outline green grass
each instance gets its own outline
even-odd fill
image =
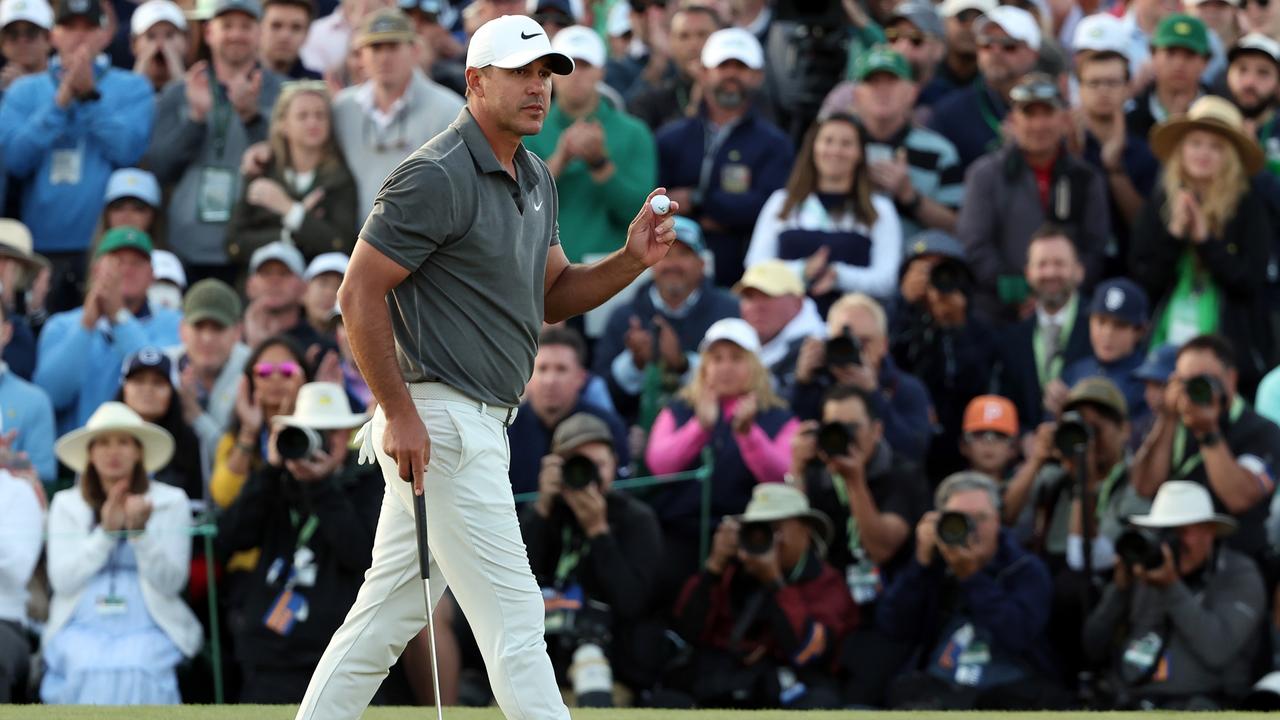
[[[1095,720],[1148,720],[1193,714],[1160,712],[1138,713],[1053,713],[906,712],[902,713],[834,711],[829,712],[739,711],[706,710],[700,711],[620,710],[572,710],[574,720],[837,720],[868,720],[889,716],[913,720],[984,720],[998,715],[1007,718],[1035,717],[1039,720],[1066,720],[1076,718]],[[120,707],[0,706],[0,720],[241,720],[293,720],[295,707],[289,706],[241,706]],[[433,708],[384,707],[369,709],[363,716],[364,720],[428,720],[435,717]],[[446,708],[444,715],[447,720],[502,720],[503,716],[497,708]],[[1243,713],[1214,713],[1211,720],[1230,720],[1234,718],[1257,718],[1266,716]]]

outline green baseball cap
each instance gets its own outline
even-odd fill
[[[1182,48],[1205,57],[1210,56],[1210,47],[1207,27],[1200,19],[1184,13],[1175,13],[1164,18],[1158,25],[1151,39],[1151,47],[1156,48]]]
[[[183,306],[183,322],[193,325],[203,320],[211,320],[225,327],[231,327],[240,322],[242,309],[240,298],[230,286],[219,280],[210,278],[199,281],[189,289],[185,296]]]
[[[877,45],[862,53],[855,62],[853,74],[855,80],[862,81],[874,73],[886,72],[908,81],[914,80],[910,66],[904,56],[886,45]]]
[[[94,257],[100,257],[112,252],[123,249],[131,249],[141,252],[149,257],[153,250],[153,242],[147,233],[136,228],[124,226],[111,229],[101,238]]]

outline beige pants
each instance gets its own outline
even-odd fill
[[[469,621],[485,662],[495,698],[506,717],[512,720],[566,720],[570,717],[561,697],[545,647],[543,597],[532,574],[520,532],[508,476],[509,450],[507,435],[497,409],[484,407],[442,384],[412,384],[409,390],[431,437],[431,455],[424,486],[431,557],[431,587],[433,607],[448,585]],[[427,623],[422,583],[419,572],[410,484],[400,479],[396,462],[381,450],[386,419],[380,408],[372,419],[371,438],[386,485],[370,566],[352,608],[318,663],[296,717],[300,720],[356,718],[360,716],[405,646]]]

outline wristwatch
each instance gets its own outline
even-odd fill
[[[1218,444],[1222,439],[1221,434],[1215,430],[1201,434],[1196,437],[1197,443],[1202,447],[1212,447]]]

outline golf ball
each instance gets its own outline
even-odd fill
[[[670,209],[670,198],[664,195],[658,195],[651,199],[650,204],[652,211],[657,215],[666,215]]]

